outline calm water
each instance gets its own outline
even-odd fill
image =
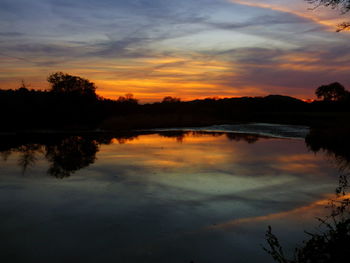
[[[87,138],[78,136],[50,138],[3,139],[0,172],[0,253],[11,262],[196,262],[271,262],[270,258],[260,247],[265,244],[264,235],[268,225],[272,225],[286,247],[291,250],[306,237],[302,230],[313,229],[317,224],[315,217],[325,214],[324,207],[337,184],[337,169],[327,155],[321,153],[315,154],[307,149],[303,139],[280,139],[241,134],[173,132],[114,138]]]

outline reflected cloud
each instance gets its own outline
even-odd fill
[[[28,247],[36,249],[38,242],[23,243],[17,226],[25,227],[27,240],[49,239],[54,236],[50,244],[39,242],[40,247],[50,258],[50,249],[60,247],[61,251],[59,260],[71,257],[72,246],[79,244],[78,257],[91,260],[96,251],[107,251],[106,260],[120,258],[125,255],[114,254],[116,246],[120,249],[116,252],[135,256],[128,261],[139,262],[148,257],[153,262],[162,262],[169,257],[170,252],[175,253],[174,262],[190,262],[193,254],[200,255],[199,261],[208,260],[215,262],[221,254],[226,256],[220,261],[254,262],[261,260],[259,252],[265,225],[279,223],[288,231],[288,240],[294,243],[304,236],[295,234],[316,215],[320,215],[334,185],[334,167],[325,162],[325,154],[321,152],[317,155],[309,151],[302,140],[280,139],[241,134],[228,134],[220,132],[156,132],[131,134],[86,134],[82,135],[46,134],[0,137],[0,151],[6,165],[1,166],[3,214],[2,225],[6,235],[3,248],[15,243],[17,251],[25,251]],[[42,176],[45,170],[58,177],[74,175],[64,181]],[[247,260],[246,255],[236,261],[235,255],[243,251],[252,254],[252,258]],[[19,164],[27,167],[26,176],[21,176],[19,171],[15,169]],[[313,163],[318,166],[309,173],[305,172]],[[90,256],[85,248],[90,246],[94,247]],[[102,239],[111,241],[107,245],[98,241]],[[317,146],[314,133],[312,143]],[[17,161],[25,153],[22,162]],[[345,194],[342,200],[350,197]],[[34,165],[41,169],[34,170]],[[28,256],[25,252],[23,258]]]
[[[302,142],[279,139],[271,139],[264,136],[218,132],[166,131],[160,131],[154,134],[150,132],[142,134],[110,135],[64,136],[30,136],[22,138],[16,137],[3,137],[0,151],[5,162],[13,152],[18,154],[18,163],[24,172],[29,168],[35,165],[37,160],[43,157],[49,162],[48,173],[60,178],[67,177],[76,172],[93,164],[98,157],[108,167],[114,162],[116,172],[121,171],[120,175],[128,174],[128,170],[138,169],[147,171],[155,174],[167,172],[166,177],[176,174],[200,173],[209,174],[219,174],[223,177],[231,178],[244,176],[253,178],[283,174],[291,176],[300,176],[307,177],[316,171],[325,176],[322,180],[328,177],[327,170],[322,171],[319,162],[323,157],[317,158],[305,149]],[[217,145],[213,148],[209,145]],[[255,167],[259,167],[257,172]]]
[[[229,229],[233,228],[238,227],[242,224],[250,223],[254,223],[264,221],[268,224],[268,222],[277,219],[281,219],[292,220],[296,218],[306,217],[306,215],[313,215],[325,213],[324,211],[326,206],[329,205],[330,198],[334,195],[330,194],[324,199],[318,200],[308,205],[296,208],[288,211],[270,214],[262,216],[243,218],[241,218],[230,221],[224,223],[220,223],[213,226],[210,226],[206,229]],[[338,200],[343,200],[349,198],[350,194],[342,197]]]

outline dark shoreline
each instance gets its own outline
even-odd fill
[[[177,118],[171,118],[172,116],[165,117],[163,114],[162,119],[168,120],[165,122],[159,121],[158,116],[144,116],[140,115],[120,116],[117,119],[113,118],[104,120],[101,124],[94,128],[76,125],[75,127],[51,128],[40,127],[36,128],[9,128],[0,127],[0,136],[20,134],[83,134],[87,135],[92,134],[120,134],[137,133],[155,129],[194,128],[198,128],[219,125],[241,125],[255,123],[261,123],[282,125],[307,126],[311,128],[320,129],[338,128],[340,127],[344,130],[350,130],[350,112],[322,112],[284,113],[267,113],[256,114],[247,119],[245,115],[235,120],[211,120],[195,119],[187,120],[182,115]]]
[[[310,127],[309,126],[268,123],[257,123],[254,122],[250,123],[220,124],[216,125],[204,126],[180,127],[157,128],[145,129],[139,129],[119,131],[89,130],[32,130],[8,132],[0,132],[0,137],[23,136],[35,137],[38,136],[46,137],[55,136],[98,136],[123,137],[133,135],[137,136],[141,135],[173,133],[186,133],[190,132],[201,133],[212,133],[223,134],[228,133],[239,134],[254,135],[263,137],[282,138],[302,138],[304,139],[309,131]]]
[[[17,90],[0,90],[0,110],[3,114],[0,123],[0,131],[4,133],[19,132],[47,131],[62,132],[89,132],[93,131],[120,132],[143,129],[186,127],[199,127],[215,125],[259,122],[260,123],[271,123],[295,125],[304,125],[312,127],[317,127],[341,125],[350,127],[350,96],[338,101],[329,100],[306,102],[289,96],[277,95],[270,95],[262,97],[225,98],[221,99],[209,98],[200,100],[186,101],[170,97],[162,101],[149,104],[140,104],[133,96],[121,97],[117,100],[111,100],[100,97],[94,92],[86,94],[81,91],[70,92],[44,91],[29,90],[25,88]]]

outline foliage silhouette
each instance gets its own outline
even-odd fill
[[[1,131],[59,130],[71,130],[76,131],[97,129],[119,131],[123,130],[157,128],[195,126],[206,126],[216,124],[222,124],[242,122],[268,122],[296,124],[310,124],[324,121],[324,112],[331,112],[335,114],[339,112],[350,112],[350,97],[348,91],[343,99],[339,100],[339,92],[334,95],[320,94],[326,96],[329,100],[308,103],[288,96],[272,95],[262,97],[222,98],[224,99],[208,98],[203,100],[183,101],[177,98],[171,97],[164,98],[162,102],[140,105],[137,99],[130,93],[120,97],[116,100],[107,99],[97,96],[95,92],[96,88],[94,84],[85,79],[64,73],[58,72],[48,76],[51,86],[51,90],[47,91],[29,90],[24,83],[18,90],[0,90],[0,111],[7,113],[2,116]]]
[[[163,98],[162,103],[177,103],[182,101],[180,100],[182,99],[169,96],[167,96]]]
[[[120,96],[117,101],[120,103],[129,104],[137,105],[138,104],[138,100],[134,98],[134,95],[130,93],[126,93],[128,94],[125,94],[125,96]]]
[[[264,249],[271,255],[276,262],[283,263],[309,263],[313,262],[322,263],[338,263],[345,262],[344,259],[347,255],[350,243],[350,216],[349,209],[350,201],[345,192],[339,192],[339,189],[347,189],[347,180],[340,179],[340,185],[336,191],[336,199],[330,200],[330,204],[329,206],[332,210],[330,216],[323,219],[319,218],[321,225],[320,232],[316,233],[305,232],[310,236],[310,239],[304,241],[302,246],[295,249],[294,257],[293,259],[289,259],[284,255],[282,246],[279,242],[277,237],[273,234],[270,225],[266,233],[266,240],[269,247]]]
[[[308,2],[315,5],[315,8],[322,6],[330,7],[334,9],[336,8],[340,8],[342,14],[346,13],[350,11],[350,0],[305,0]],[[349,30],[350,28],[350,22],[344,22],[338,25],[337,33],[338,32],[345,30]]]
[[[325,101],[338,101],[345,100],[347,97],[349,92],[346,91],[344,87],[344,86],[337,82],[335,82],[328,85],[323,85],[318,88],[317,88],[315,93],[318,98],[322,98]]]
[[[330,137],[331,131],[320,133],[316,130],[312,130],[306,139],[306,143],[310,150],[317,152],[322,150],[328,153],[328,155],[334,158],[340,173],[338,186],[335,191],[335,198],[331,199],[327,208],[330,208],[330,214],[324,218],[317,218],[321,224],[320,231],[316,233],[305,232],[311,237],[304,241],[302,246],[295,249],[294,258],[290,259],[284,255],[282,246],[279,242],[277,236],[273,234],[270,225],[266,233],[266,240],[269,248],[264,248],[272,257],[276,262],[283,263],[307,263],[311,262],[324,263],[339,263],[344,262],[350,246],[350,198],[348,192],[349,187],[348,183],[350,174],[350,137],[339,135],[337,128]]]
[[[96,88],[95,84],[86,79],[77,76],[73,76],[65,73],[59,72],[58,72],[51,74],[47,79],[48,81],[51,85],[51,92],[55,93],[68,94],[73,94],[77,95],[93,97],[95,98],[97,97],[96,92]]]
[[[305,0],[312,4],[317,4],[317,6],[321,6],[321,5],[329,7],[327,6],[330,6],[331,8],[335,8],[339,7],[344,11],[342,12],[346,12],[350,10],[350,0]]]

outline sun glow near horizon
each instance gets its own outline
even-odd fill
[[[142,102],[158,101],[165,96],[174,96],[186,100],[210,97],[264,96],[270,94],[288,95],[302,99],[314,99],[314,91],[318,86],[336,81],[340,82],[345,86],[350,86],[350,81],[348,77],[350,53],[348,48],[350,35],[346,33],[335,33],[335,25],[345,18],[335,11],[324,8],[309,10],[310,6],[303,1],[286,1],[266,0],[262,1],[248,0],[180,0],[176,5],[170,1],[154,2],[151,9],[148,3],[139,3],[92,1],[89,8],[80,0],[71,5],[64,6],[39,0],[35,4],[31,3],[19,4],[19,0],[15,0],[1,7],[0,48],[0,89],[19,88],[22,79],[32,88],[47,89],[46,77],[53,72],[61,71],[86,78],[98,85],[98,95],[114,99],[126,93],[132,93]],[[47,8],[54,11],[46,12]]]

